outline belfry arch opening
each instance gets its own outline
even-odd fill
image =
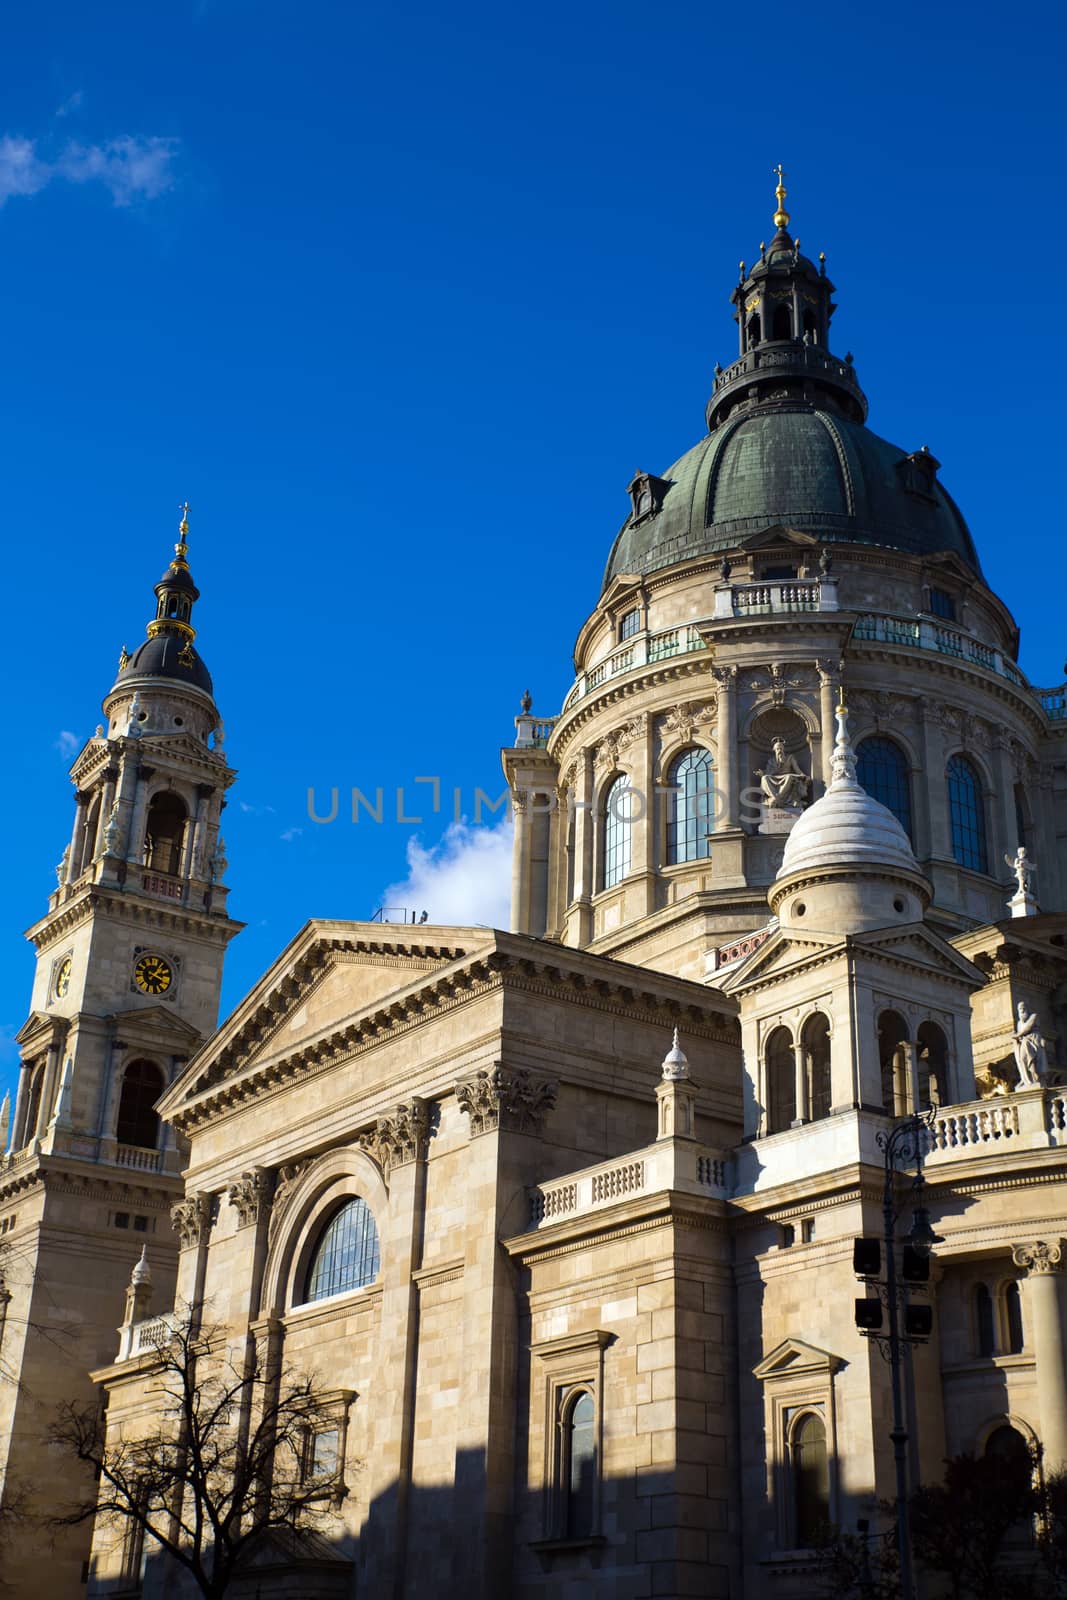
[[[144,865],[153,870],[175,876],[179,876],[187,815],[186,807],[180,797],[171,791],[164,791],[154,797],[149,807],[145,830],[144,851]]]

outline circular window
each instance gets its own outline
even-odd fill
[[[801,917],[806,913],[806,906],[803,901],[794,902],[793,911],[794,916]]]
[[[904,898],[898,897],[893,900],[893,910],[899,914],[904,912],[906,908]]]
[[[179,726],[183,726],[183,718],[179,716],[174,716],[174,725]]]

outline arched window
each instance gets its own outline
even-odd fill
[[[883,1109],[890,1115],[901,1115],[907,1110],[906,1054],[903,1047],[908,1035],[907,1025],[903,1017],[895,1011],[888,1010],[881,1013],[878,1020],[878,1037]]]
[[[779,304],[774,311],[772,327],[772,339],[777,340],[788,340],[792,338],[792,317],[789,307],[783,304]]]
[[[983,1452],[985,1456],[998,1458],[1003,1461],[1016,1464],[1030,1476],[1033,1466],[1030,1446],[1021,1431],[1006,1423],[995,1428],[988,1437]]]
[[[624,614],[621,619],[619,627],[619,638],[621,642],[633,637],[641,631],[641,613],[640,608],[634,608]]]
[[[150,869],[176,876],[180,873],[182,848],[186,818],[186,808],[180,797],[171,791],[164,791],[154,796],[149,807],[145,830],[144,863]]]
[[[1024,785],[1016,783],[1013,792],[1017,837],[1018,843],[1029,848],[1031,843],[1030,808]]]
[[[926,1109],[933,1105],[944,1105],[952,1102],[948,1082],[948,1044],[944,1033],[938,1025],[930,1021],[925,1021],[918,1027],[917,1040],[919,1108]]]
[[[954,859],[961,865],[972,870],[984,873],[988,872],[988,855],[981,779],[972,764],[963,755],[955,755],[949,760],[946,771]]]
[[[708,836],[713,826],[713,767],[710,752],[695,748],[684,752],[673,762],[669,770],[667,787],[670,791],[666,797],[668,808],[666,855],[668,865],[709,858],[711,852]]]
[[[788,1028],[778,1027],[772,1031],[766,1046],[766,1078],[768,1102],[767,1113],[767,1131],[772,1134],[788,1129],[796,1118],[795,1069],[792,1037]]]
[[[1007,1284],[1004,1293],[1004,1326],[1007,1352],[1011,1354],[1020,1354],[1024,1347],[1024,1340],[1019,1283],[1013,1280]]]
[[[100,820],[101,800],[98,794],[90,804],[87,816],[80,861],[73,864],[77,875],[86,870],[95,857],[96,845],[96,838]]]
[[[306,1282],[305,1301],[310,1302],[365,1286],[376,1278],[379,1268],[379,1243],[376,1225],[371,1211],[361,1198],[353,1198],[343,1203],[323,1230],[313,1255]]]
[[[869,794],[887,807],[896,817],[910,838],[912,838],[912,817],[910,793],[909,764],[904,751],[891,739],[878,735],[863,739],[856,751],[858,781]]]
[[[811,343],[817,343],[817,324],[816,319],[813,313],[810,309],[804,308],[802,315],[803,330],[805,337],[809,339]]]
[[[978,1283],[974,1292],[975,1334],[978,1355],[985,1357],[993,1356],[996,1349],[993,1300],[989,1289],[985,1283]]]
[[[810,1548],[818,1542],[829,1520],[829,1476],[825,1426],[821,1417],[814,1413],[807,1413],[796,1425],[792,1437],[793,1502],[795,1526],[795,1543],[798,1548]]]
[[[750,349],[761,341],[761,322],[759,314],[757,313],[751,316],[748,322],[748,345]]]
[[[631,780],[627,774],[620,774],[611,784],[605,797],[603,838],[602,885],[606,890],[619,884],[630,873],[632,854],[631,823],[632,807]]]
[[[828,1018],[820,1012],[807,1019],[802,1034],[802,1042],[805,1053],[808,1078],[809,1111],[811,1120],[818,1120],[829,1115],[831,1100],[830,1033]]]
[[[563,1432],[564,1495],[566,1536],[572,1539],[588,1538],[594,1533],[596,1512],[595,1406],[592,1395],[585,1389],[569,1400],[564,1411]]]
[[[155,1149],[158,1143],[159,1119],[154,1107],[164,1089],[164,1077],[159,1067],[148,1060],[136,1059],[128,1063],[123,1076],[116,1128],[116,1139],[121,1144]]]

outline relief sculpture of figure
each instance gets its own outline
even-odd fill
[[[808,778],[794,756],[787,754],[783,740],[779,736],[773,740],[771,757],[767,769],[755,769],[761,791],[767,803],[773,806],[785,808],[802,805],[808,788]]]
[[[1019,1075],[1015,1088],[1020,1089],[1041,1085],[1047,1075],[1048,1065],[1045,1040],[1038,1029],[1038,1020],[1036,1014],[1027,1012],[1025,1002],[1020,1000],[1017,1007],[1017,1024],[1013,1037],[1013,1048]]]

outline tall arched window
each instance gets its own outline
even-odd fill
[[[959,864],[972,870],[984,873],[988,871],[988,854],[981,777],[965,756],[957,754],[950,759],[946,768],[953,854]]]
[[[343,1203],[323,1230],[313,1254],[306,1282],[305,1301],[310,1302],[365,1286],[376,1278],[379,1268],[379,1239],[374,1217],[362,1198],[353,1198]]]
[[[1033,1459],[1028,1441],[1020,1431],[1006,1422],[994,1429],[987,1439],[983,1454],[988,1457],[995,1457],[1017,1466],[1019,1471],[1025,1473],[1028,1480],[1033,1470]]]
[[[995,1353],[996,1347],[993,1299],[986,1283],[978,1283],[974,1292],[975,1331],[977,1351],[980,1356],[989,1357]]]
[[[797,1423],[792,1436],[792,1464],[795,1543],[798,1548],[808,1548],[817,1544],[829,1521],[829,1475],[825,1425],[821,1417],[814,1413],[809,1413]]]
[[[857,749],[857,779],[869,794],[883,804],[895,815],[907,834],[912,839],[912,818],[908,759],[899,745],[891,739],[878,735],[863,739]]]
[[[776,1027],[770,1035],[766,1047],[766,1078],[768,1102],[767,1111],[767,1132],[773,1134],[789,1128],[796,1117],[795,1078],[795,1064],[792,1037],[787,1027]]]
[[[124,1072],[116,1125],[116,1138],[119,1143],[153,1149],[157,1147],[159,1132],[159,1119],[154,1107],[164,1089],[164,1076],[159,1067],[150,1061],[136,1058],[128,1064]]]
[[[632,808],[631,780],[628,774],[620,774],[611,784],[605,796],[603,838],[602,887],[607,889],[615,886],[628,876],[631,868],[632,850],[631,824]]]
[[[817,1013],[808,1019],[804,1026],[802,1037],[808,1076],[809,1111],[811,1120],[818,1120],[829,1115],[831,1100],[830,1033],[828,1018],[823,1013]]]
[[[144,864],[153,870],[176,876],[180,873],[182,848],[187,812],[181,798],[171,791],[164,791],[154,796],[149,807],[145,830]]]
[[[750,317],[747,325],[748,337],[748,345],[750,349],[761,341],[761,319],[757,312]]]
[[[684,752],[673,762],[669,770],[667,786],[670,791],[666,797],[668,808],[666,855],[668,865],[709,858],[710,852],[709,835],[713,826],[713,766],[710,752],[695,748]]]
[[[899,1013],[889,1010],[881,1013],[878,1019],[878,1037],[883,1109],[889,1114],[903,1114],[907,1108],[906,1055],[903,1046],[908,1036],[907,1024]]]
[[[27,1144],[35,1137],[40,1116],[45,1070],[44,1065],[40,1064],[33,1070],[30,1081],[30,1087],[24,1136],[24,1140]]]
[[[563,1419],[564,1492],[566,1537],[573,1539],[588,1538],[595,1532],[596,1500],[595,1407],[592,1395],[587,1391],[581,1391],[566,1404]]]
[[[930,1021],[924,1021],[917,1030],[917,1042],[919,1103],[921,1109],[951,1103],[948,1081],[948,1046],[944,1032],[938,1025]]]
[[[1021,1305],[1019,1285],[1017,1281],[1010,1281],[1004,1290],[1004,1320],[1007,1352],[1011,1354],[1020,1354],[1024,1347],[1024,1340]]]
[[[788,340],[792,338],[792,317],[789,308],[783,304],[779,304],[774,311],[772,325],[772,339],[777,340]]]

